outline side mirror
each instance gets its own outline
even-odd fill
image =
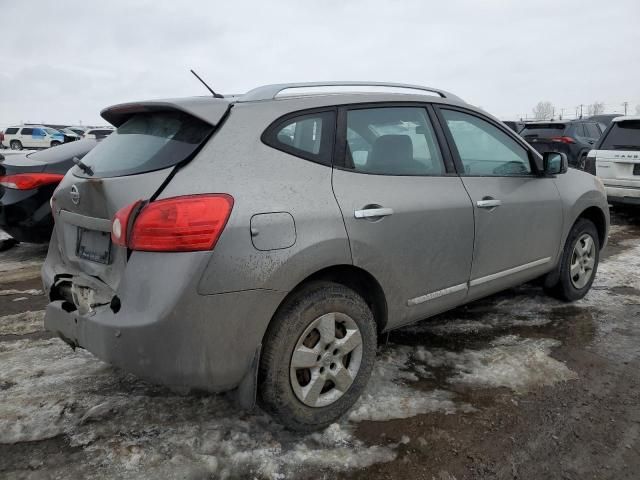
[[[563,174],[567,172],[568,168],[568,160],[566,154],[559,152],[545,152],[543,155],[543,170],[546,175],[554,175]]]

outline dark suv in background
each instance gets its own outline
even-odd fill
[[[550,121],[528,122],[519,134],[541,154],[551,151],[565,153],[568,158],[570,166],[584,170],[587,154],[593,147],[602,134],[601,126],[596,121],[582,120],[575,120],[571,121]]]

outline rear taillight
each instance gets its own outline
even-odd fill
[[[132,221],[131,215],[137,208],[141,204],[141,200],[139,200],[117,211],[112,221],[111,230],[111,238],[113,243],[117,245],[126,247],[129,229]]]
[[[28,190],[37,188],[45,185],[56,184],[60,182],[65,175],[48,173],[25,173],[23,174],[19,174],[3,176],[0,176],[0,184],[6,188],[21,190]]]
[[[554,137],[551,137],[551,140],[557,142],[568,144],[572,144],[576,143],[574,139],[572,137],[564,136],[558,136]]]
[[[214,247],[226,224],[234,204],[233,196],[225,194],[203,194],[168,198],[150,203],[141,208],[133,220],[129,217],[136,211],[137,202],[118,211],[113,219],[111,236],[115,244],[126,246],[132,250],[173,252],[210,250]]]

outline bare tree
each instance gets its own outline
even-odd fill
[[[604,104],[605,103],[596,101],[592,104],[588,105],[588,107],[587,112],[589,116],[598,115],[604,113]]]
[[[533,109],[534,118],[537,120],[541,120],[552,119],[554,112],[554,107],[552,103],[548,101],[540,101]]]

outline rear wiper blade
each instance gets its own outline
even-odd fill
[[[85,164],[77,157],[73,157],[72,162],[76,165],[85,173],[90,176],[94,175],[92,168]]]

